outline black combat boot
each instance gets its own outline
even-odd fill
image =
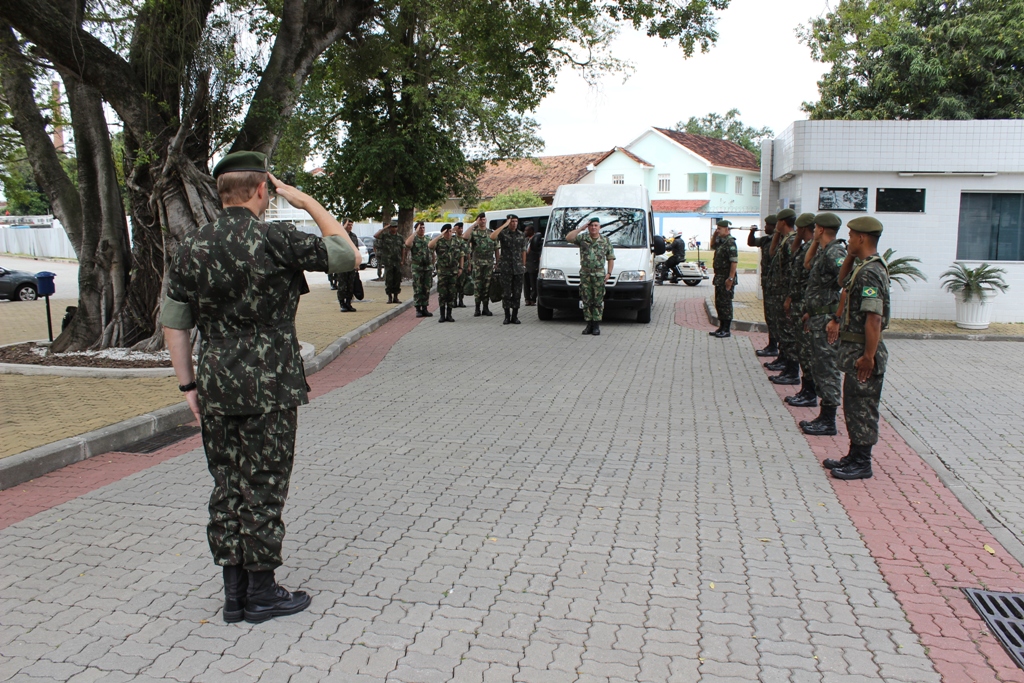
[[[423,310],[423,307],[419,306],[415,306],[416,313],[416,317],[419,318],[425,317]]]
[[[717,329],[708,333],[710,335],[708,336],[716,337],[722,332],[723,328],[723,326],[721,322],[720,323]]]
[[[461,294],[458,297],[458,302],[457,307],[462,308],[466,308],[466,306],[464,303],[464,296],[465,295]]]
[[[851,446],[851,462],[845,466],[841,467],[832,468],[831,473],[832,477],[843,480],[854,480],[871,478],[873,475],[871,464],[871,457],[872,445],[860,445],[858,446]]]
[[[780,385],[788,386],[800,384],[800,367],[798,362],[794,361],[787,361],[787,368],[779,375],[773,376],[769,378],[771,382]]]
[[[446,310],[446,316],[447,322],[455,322],[454,318],[452,316],[452,312],[453,306],[449,305]]]
[[[756,350],[756,355],[760,357],[775,357],[779,355],[779,351],[776,340],[773,337],[769,336],[768,344],[762,349]]]
[[[394,295],[389,293],[387,303],[389,304],[393,303]]]
[[[775,361],[771,361],[763,363],[763,366],[767,369],[771,371],[780,371],[785,370],[787,366],[787,362],[784,356],[780,354],[780,355]]]
[[[511,309],[507,308],[504,308],[505,316],[503,323],[505,325],[511,324]]]
[[[813,388],[813,380],[805,374],[802,379],[801,389],[797,394],[785,397],[784,402],[795,407],[817,407],[816,395]]]
[[[246,604],[244,611],[244,620],[250,623],[259,623],[275,617],[295,614],[304,610],[309,606],[311,599],[309,595],[302,591],[290,592],[277,584],[274,577],[274,570],[249,572],[249,583]]]
[[[822,405],[820,414],[814,421],[800,425],[805,434],[819,436],[832,436],[837,434],[836,421],[836,415],[837,407]]]
[[[718,332],[714,334],[715,337],[720,338],[727,338],[731,337],[731,320],[723,322],[722,326]]]
[[[591,334],[594,336],[599,336],[601,333],[599,323],[599,321],[593,321]]]
[[[586,325],[582,333],[584,335],[588,335],[592,334],[593,328],[593,321],[587,321]]]
[[[446,314],[446,306],[442,305],[439,308],[439,323],[444,323],[449,321]]]
[[[852,462],[852,455],[854,447],[851,443],[848,453],[839,460],[828,458],[823,461],[822,466],[826,469],[833,470],[831,469],[846,467]]]
[[[345,305],[347,313],[348,312],[357,312],[357,309],[354,308],[351,303],[351,298],[347,299],[346,299]]]
[[[485,298],[482,305],[482,315],[489,317],[493,315],[489,308],[489,299]]]
[[[480,317],[481,315],[481,303],[478,299],[475,303],[475,306],[474,317]]]
[[[223,610],[223,618],[226,623],[236,623],[242,621],[246,604],[246,596],[249,582],[247,573],[241,565],[223,566],[223,576],[225,591],[225,602]]]
[[[513,307],[512,312],[511,323],[518,325],[522,322],[518,319],[518,313],[519,307]]]
[[[397,294],[395,294],[394,297],[394,299],[392,303],[396,304],[400,304],[402,303],[398,298]]]
[[[423,313],[423,317],[433,317],[433,313],[431,313],[428,309],[429,304],[426,304],[421,307]]]

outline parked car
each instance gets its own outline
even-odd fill
[[[366,248],[369,256],[365,262],[368,267],[373,268],[377,268],[378,264],[375,252],[375,239],[371,236],[360,236],[360,239]]]
[[[37,299],[38,281],[34,274],[23,271],[10,270],[0,267],[0,299],[8,299],[14,301],[31,301]]]
[[[365,269],[367,266],[369,258],[369,251],[362,241],[362,239],[356,234],[356,241],[360,255],[361,259],[360,264],[360,270]]]

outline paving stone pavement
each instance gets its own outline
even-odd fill
[[[999,522],[1024,544],[1024,413],[1021,390],[1024,385],[1024,344],[1009,342],[911,341],[893,340],[887,342],[891,357],[883,398],[884,405],[913,431],[982,502]]]
[[[456,311],[456,323],[440,327],[432,317],[401,338],[372,372],[314,400],[301,411],[296,470],[285,518],[289,528],[281,582],[313,591],[313,606],[306,613],[256,626],[221,623],[219,573],[209,560],[203,531],[209,479],[200,449],[175,457],[0,530],[0,679],[22,680],[343,681],[939,681],[935,669],[851,521],[743,338],[711,340],[704,331],[677,327],[671,300],[676,294],[661,294],[652,325],[607,321],[600,338],[581,337],[578,319],[539,323],[528,308],[521,327]]]

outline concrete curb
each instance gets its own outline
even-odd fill
[[[1024,342],[1024,335],[965,334],[935,333],[914,333],[885,331],[883,337],[891,341],[896,339],[915,340],[970,341],[983,341]],[[769,333],[766,323],[734,320],[730,329],[739,331]],[[717,326],[719,322],[712,303],[709,299],[704,299],[704,305],[707,316],[710,323]]]
[[[78,366],[48,366],[8,363],[0,363],[0,374],[98,378],[111,379],[157,378],[174,376],[174,371],[173,367],[143,368],[101,368]],[[312,344],[300,341],[300,353],[303,361],[307,362],[314,357],[315,349]]]
[[[7,489],[66,466],[107,452],[114,451],[138,440],[152,436],[177,426],[191,422],[193,418],[186,402],[176,404],[77,436],[65,439],[0,459],[0,490]],[[414,306],[410,300],[367,322],[333,342],[321,354],[308,358],[303,348],[304,367],[307,375],[315,374],[336,358],[344,349]],[[311,349],[308,356],[312,356],[312,346],[305,344]]]

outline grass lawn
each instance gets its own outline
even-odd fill
[[[760,260],[760,251],[739,251],[738,270],[750,269],[756,270]],[[711,269],[714,252],[702,250],[700,253],[700,260],[703,260],[708,268]],[[696,252],[688,250],[686,260],[690,262],[698,260]]]

